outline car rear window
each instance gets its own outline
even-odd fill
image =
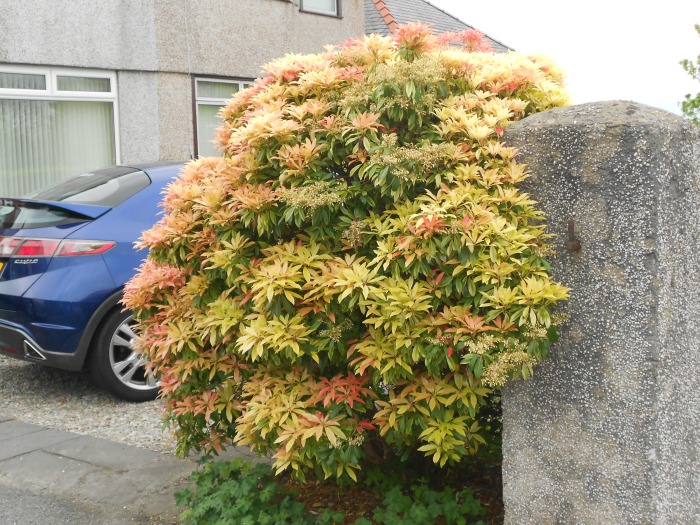
[[[143,172],[134,168],[124,167],[113,167],[79,175],[63,181],[57,184],[41,190],[27,196],[30,199],[52,201],[60,201],[73,203],[97,205],[115,207],[150,184],[150,178]]]
[[[0,200],[0,230],[11,229],[25,229],[58,226],[80,222],[84,222],[89,220],[85,217],[66,210],[38,203],[32,203],[27,201],[15,200]]]
[[[0,229],[25,229],[58,226],[88,221],[87,217],[59,207],[33,201],[49,201],[115,207],[150,184],[150,178],[143,171],[127,167],[112,167],[76,176],[26,196],[30,200],[18,199],[0,199]]]

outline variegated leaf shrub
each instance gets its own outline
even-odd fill
[[[422,453],[441,466],[475,452],[484,441],[480,431],[480,406],[509,379],[530,376],[555,334],[550,310],[568,291],[550,277],[542,214],[516,185],[528,175],[500,139],[504,129],[527,114],[566,104],[559,71],[546,59],[513,53],[491,54],[473,32],[436,38],[422,25],[408,25],[389,38],[369,35],[318,55],[291,55],[266,66],[266,74],[248,89],[236,94],[222,111],[224,122],[217,135],[223,157],[195,159],[166,191],[163,220],[142,236],[141,244],[151,249],[148,260],[126,289],[125,302],[142,319],[140,346],[158,377],[181,451],[219,449],[233,443],[273,457],[278,472],[289,469],[301,476],[313,470],[325,477],[355,478],[362,465]]]

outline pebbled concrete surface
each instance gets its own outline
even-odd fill
[[[546,215],[556,255],[551,261],[555,277],[573,290],[565,307],[572,319],[560,328],[560,340],[532,380],[508,385],[503,400],[504,425],[503,460],[506,525],[601,525],[700,524],[700,253],[696,242],[700,233],[700,130],[678,116],[634,102],[612,101],[556,109],[528,117],[507,129],[505,142],[520,149],[519,161],[528,165],[532,176],[526,186]],[[567,251],[569,223],[582,249]]]

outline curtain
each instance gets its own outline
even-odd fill
[[[197,80],[197,98],[211,98],[227,100],[231,98],[233,94],[239,91],[239,86],[237,83],[227,82],[221,82],[205,80]]]
[[[216,129],[221,125],[222,121],[218,115],[219,111],[234,94],[240,90],[241,86],[238,82],[224,82],[206,79],[197,79],[196,84],[197,110],[197,152],[199,156],[220,156],[221,154],[212,142]]]
[[[24,99],[0,99],[0,197],[18,197],[59,181],[67,177],[116,163],[114,108],[112,101],[63,101]]]
[[[18,89],[41,90],[47,90],[46,80],[46,76],[43,74],[16,73],[0,72],[0,88],[7,89]]]
[[[219,110],[224,105],[201,104],[200,102],[197,106],[197,135],[198,155],[203,157],[206,156],[221,156],[221,152],[216,150],[213,142],[215,131],[223,121],[218,115]]]
[[[303,0],[303,9],[312,10],[331,13],[337,14],[336,0]]]

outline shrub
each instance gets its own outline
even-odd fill
[[[556,335],[550,310],[568,291],[550,277],[543,217],[530,198],[515,186],[528,175],[514,159],[516,151],[500,142],[504,128],[529,114],[566,103],[557,69],[543,58],[483,52],[472,34],[453,37],[467,47],[450,46],[418,24],[397,30],[393,39],[367,36],[320,55],[289,56],[266,66],[266,74],[250,88],[236,94],[222,111],[224,122],[217,135],[224,156],[194,160],[166,192],[164,217],[140,242],[151,250],[148,260],[126,289],[125,302],[142,319],[140,346],[158,377],[181,452],[218,450],[234,442],[273,457],[276,470],[355,479],[362,465],[425,456],[441,466],[458,461],[484,443],[479,411],[509,378],[529,377]]]

